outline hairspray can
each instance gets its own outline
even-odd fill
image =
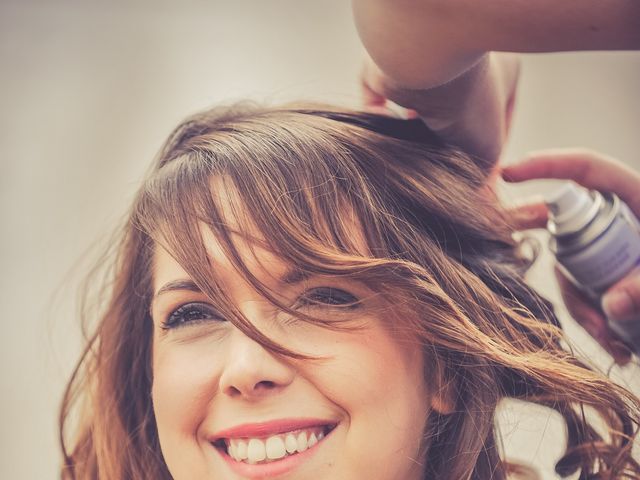
[[[600,307],[600,297],[606,290],[640,264],[640,223],[625,203],[615,195],[586,189],[573,182],[569,182],[546,201],[549,211],[549,218],[547,227],[551,234],[550,247],[568,278],[596,304]],[[609,327],[635,352],[640,354],[640,318],[621,321],[609,320]]]

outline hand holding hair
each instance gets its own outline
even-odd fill
[[[636,216],[640,216],[640,173],[612,158],[600,153],[583,149],[560,149],[532,153],[521,163],[504,167],[501,172],[504,179],[511,182],[548,178],[572,180],[587,188],[614,193],[622,199]],[[567,308],[572,315],[615,359],[618,364],[625,364],[629,359],[628,349],[623,346],[609,328],[603,313],[610,319],[618,321],[632,321],[640,316],[640,269],[636,268],[607,290],[601,300],[602,312],[598,311],[557,267],[556,273]],[[519,228],[543,228],[546,222],[546,207],[540,203],[533,203],[516,208],[512,213]]]
[[[383,72],[370,58],[366,58],[361,75],[361,87],[365,108],[376,113],[388,113],[389,100],[408,109],[408,117],[419,116],[429,127],[449,143],[457,146],[470,153],[487,172],[493,168],[498,159],[509,130],[519,74],[519,58],[513,54],[493,52],[484,56],[460,75],[442,85],[421,89],[408,88],[399,81]]]
[[[513,53],[595,50],[632,50],[640,48],[640,30],[637,23],[640,13],[640,2],[633,0],[612,0],[603,3],[592,0],[581,0],[518,2],[503,0],[490,0],[479,2],[464,0],[437,1],[433,0],[351,0],[354,19],[360,38],[370,58],[363,74],[365,103],[380,111],[387,98],[418,113],[428,126],[440,134],[444,139],[476,157],[483,166],[492,167],[498,158],[508,129],[518,75],[518,66]]]

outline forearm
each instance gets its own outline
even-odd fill
[[[640,49],[640,0],[482,0],[352,0],[355,21],[361,38],[368,52],[384,73],[405,88],[422,89],[441,85],[463,73],[488,51],[539,52],[586,50],[613,50]]]

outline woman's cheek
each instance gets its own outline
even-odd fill
[[[154,348],[152,397],[159,433],[162,438],[164,431],[174,433],[182,433],[191,437],[207,413],[207,406],[217,389],[218,380],[220,376],[217,357],[215,348],[205,342],[201,344],[184,344],[167,342]]]
[[[334,331],[314,325],[308,325],[308,332],[297,331],[295,335],[290,335],[285,345],[297,352],[318,358],[314,360],[305,360],[295,361],[298,372],[325,396],[348,410],[358,412],[362,406],[376,401],[389,384],[395,380],[395,370],[385,367],[390,363],[397,366],[397,353],[390,355],[389,341],[380,330],[368,328],[352,331]]]

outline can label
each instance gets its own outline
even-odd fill
[[[640,236],[635,223],[631,221],[626,211],[621,211],[615,218],[607,230],[600,235],[598,239],[577,252],[559,257],[558,260],[581,286],[597,294],[601,293],[624,276],[636,266],[640,264]]]

